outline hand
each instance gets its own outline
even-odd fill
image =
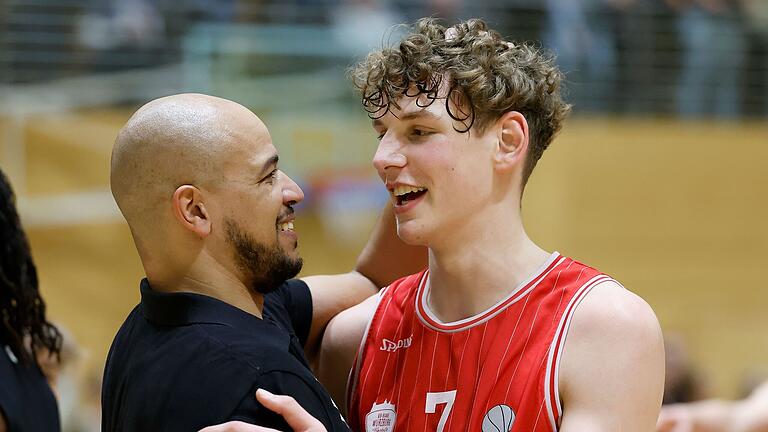
[[[656,432],[694,432],[694,423],[688,410],[683,406],[674,406],[664,407],[661,412],[657,423]]]
[[[293,430],[295,432],[327,432],[322,424],[308,413],[290,396],[276,395],[260,388],[256,393],[256,397],[259,402],[267,408],[281,415]],[[234,421],[218,425],[207,427],[198,432],[280,432],[273,429],[254,425],[238,421]]]

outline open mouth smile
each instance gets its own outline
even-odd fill
[[[424,195],[427,191],[427,189],[423,187],[412,186],[408,185],[398,185],[393,189],[392,193],[394,197],[397,206],[402,206],[407,204],[412,201],[417,199]]]

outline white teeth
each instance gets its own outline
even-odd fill
[[[292,231],[294,227],[293,222],[286,222],[288,223],[283,223],[278,226],[279,230],[282,231]]]
[[[394,195],[396,196],[400,196],[409,193],[413,192],[417,192],[426,190],[426,188],[421,187],[417,187],[406,185],[399,185],[394,188]]]

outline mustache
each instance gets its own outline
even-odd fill
[[[289,205],[285,206],[284,210],[280,212],[280,213],[277,219],[279,221],[281,221],[290,217],[294,215],[295,211],[293,207]]]

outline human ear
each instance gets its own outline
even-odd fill
[[[525,118],[520,112],[514,111],[509,111],[503,115],[498,119],[496,124],[497,130],[497,139],[498,143],[494,159],[495,164],[502,169],[507,169],[523,163],[524,157],[527,152],[529,137],[529,132],[527,122]]]
[[[198,237],[203,238],[209,235],[211,231],[211,220],[202,199],[202,194],[199,189],[191,185],[181,185],[174,192],[172,200],[172,208],[174,216],[181,226],[197,235]]]

